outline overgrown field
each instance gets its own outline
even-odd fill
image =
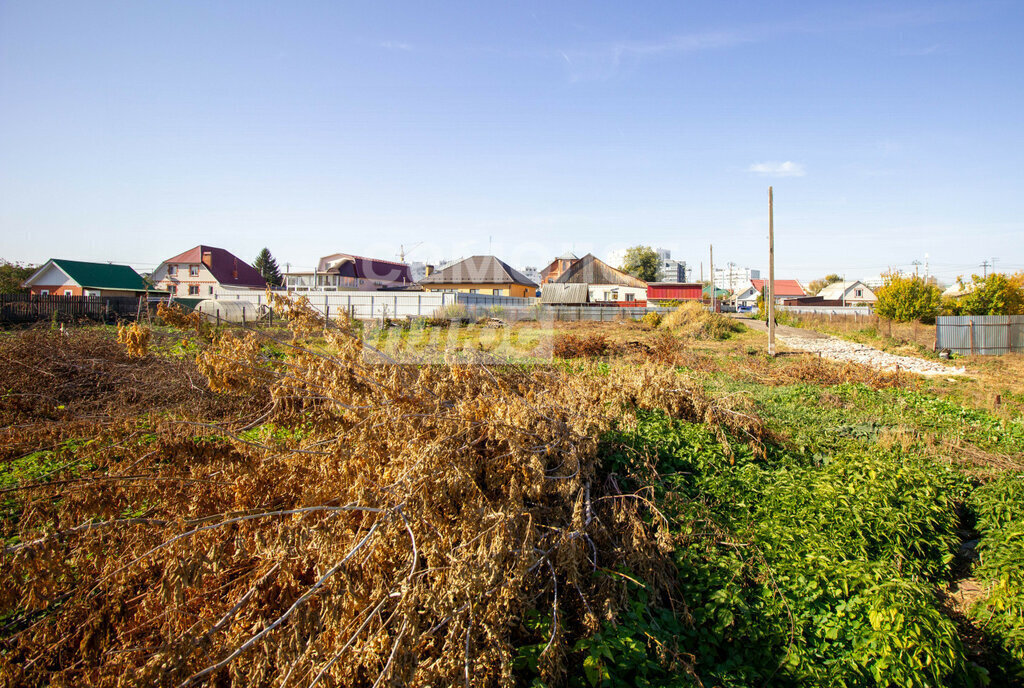
[[[381,338],[345,322],[326,324],[295,308],[288,334],[210,329],[182,315],[163,313],[177,331],[33,330],[0,334],[0,530],[4,548],[0,582],[0,682],[6,685],[427,686],[992,686],[1024,683],[1024,415],[1012,389],[995,404],[969,382],[930,381],[804,357],[767,358],[758,335],[716,320],[580,325],[555,333],[552,361],[451,360],[404,364],[367,346]]]

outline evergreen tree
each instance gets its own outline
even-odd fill
[[[270,252],[268,248],[264,247],[259,253],[256,258],[253,265],[255,269],[259,272],[270,286],[281,286],[283,283],[283,277],[276,261]]]

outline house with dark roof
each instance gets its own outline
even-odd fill
[[[285,285],[290,290],[298,291],[319,290],[352,290],[371,291],[409,288],[414,286],[410,266],[404,263],[343,253],[337,253],[319,258],[316,270],[288,272],[285,276]]]
[[[428,274],[418,283],[427,291],[453,291],[517,297],[536,297],[537,284],[521,273],[494,256],[476,255],[457,262],[439,271]]]
[[[50,259],[40,267],[21,285],[29,290],[32,295],[41,296],[53,295],[68,296],[105,297],[134,297],[142,294],[153,293],[154,289],[130,266],[107,263],[88,262],[63,259]]]
[[[617,305],[646,305],[647,291],[647,283],[622,271],[611,267],[590,253],[572,263],[572,265],[554,280],[554,284],[587,284],[588,303],[607,303]]]
[[[199,298],[219,298],[254,291],[264,291],[267,286],[263,277],[255,268],[225,249],[203,245],[199,245],[162,262],[151,275],[151,279],[158,289],[170,292],[172,296]]]

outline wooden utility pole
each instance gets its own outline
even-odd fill
[[[710,292],[711,311],[715,312],[715,293],[714,274],[713,251],[713,245],[709,245],[709,267],[711,279]]]
[[[773,357],[776,356],[775,334],[775,297],[774,245],[773,210],[773,190],[771,186],[769,188],[769,281],[767,299],[768,326],[769,344],[769,355]]]

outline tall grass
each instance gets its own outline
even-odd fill
[[[718,340],[727,339],[735,333],[742,332],[746,327],[732,318],[709,311],[702,305],[696,302],[688,301],[663,317],[659,326],[675,333],[699,339],[709,339]]]

